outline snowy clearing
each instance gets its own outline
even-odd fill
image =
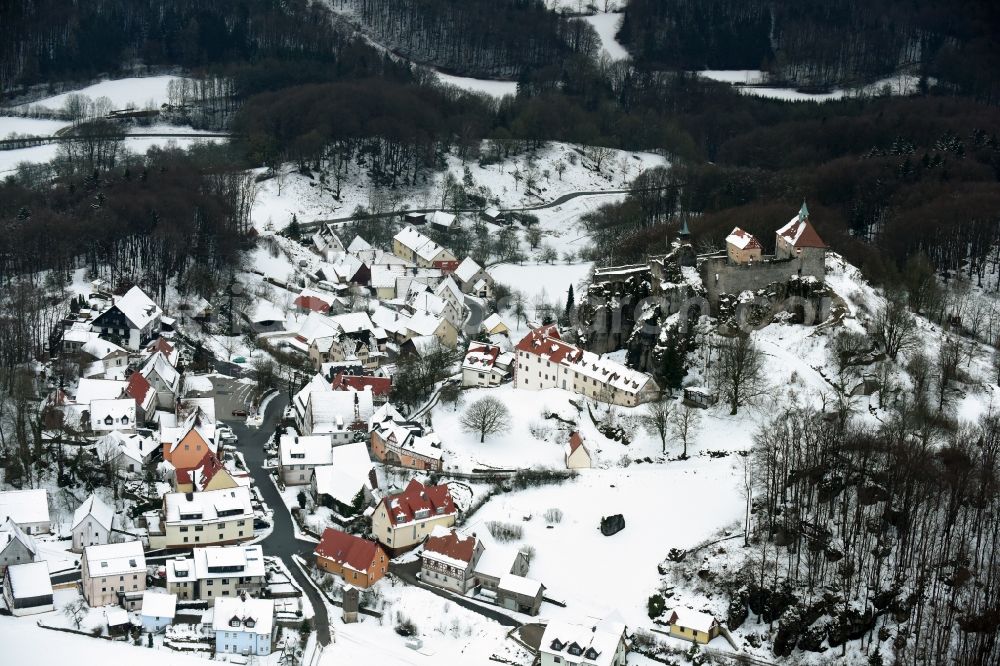
[[[53,120],[12,116],[0,116],[0,139],[6,138],[13,134],[19,135],[48,136],[71,124],[66,121]]]
[[[63,93],[34,102],[21,105],[15,108],[34,106],[55,110],[60,109],[71,94],[82,94],[94,100],[101,97],[110,98],[113,108],[118,109],[131,107],[142,108],[149,106],[158,107],[168,100],[168,85],[172,81],[184,78],[176,76],[155,76],[153,77],[138,77],[104,81],[76,90]]]
[[[614,38],[621,25],[623,15],[612,13],[599,13],[584,18],[585,21],[593,26],[601,40],[604,50],[611,58],[616,60],[629,58],[629,54],[623,45]]]
[[[530,305],[537,299],[553,302],[561,306],[565,304],[568,287],[573,284],[575,293],[580,293],[581,283],[588,280],[592,267],[591,262],[572,264],[500,264],[487,269],[495,280],[523,293]]]
[[[436,71],[436,75],[442,83],[475,93],[483,93],[498,98],[508,95],[517,95],[517,83],[512,81],[494,80],[455,76]]]

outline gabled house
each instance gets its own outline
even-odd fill
[[[481,328],[488,336],[501,335],[508,336],[510,332],[510,328],[497,313],[493,313],[483,320]]]
[[[571,432],[571,434],[565,446],[564,452],[565,464],[568,469],[586,469],[592,467],[592,459],[581,435],[578,431]]]
[[[0,522],[5,522],[9,517],[26,535],[48,534],[51,530],[48,502],[47,489],[28,489],[26,490],[13,490],[0,492]]]
[[[270,654],[276,630],[274,619],[274,600],[257,599],[238,597],[219,597],[215,599],[212,629],[215,635],[215,648],[217,653],[264,656]]]
[[[775,259],[779,261],[784,260],[793,260],[798,261],[798,270],[799,274],[811,275],[823,279],[825,275],[825,255],[827,246],[818,234],[809,220],[809,211],[804,201],[798,214],[776,232]]]
[[[175,367],[171,365],[166,355],[158,350],[148,358],[139,372],[156,391],[158,407],[170,410],[174,408],[179,389],[181,376]]]
[[[425,541],[421,556],[421,582],[443,588],[464,595],[479,584],[475,576],[475,569],[484,551],[484,545],[474,534],[464,535],[451,528],[436,526]]]
[[[420,544],[437,526],[452,527],[457,520],[458,510],[446,484],[426,486],[413,478],[403,492],[385,497],[380,501],[372,515],[372,533],[391,553],[398,553],[408,550]]]
[[[354,432],[364,432],[367,421],[374,413],[374,396],[369,386],[360,391],[334,391],[329,389],[330,385],[326,382],[327,390],[309,392],[299,429],[303,434],[311,435],[322,434],[330,435],[335,443],[339,443],[352,441]]]
[[[759,241],[750,233],[736,226],[726,238],[727,254],[730,262],[734,264],[743,265],[761,261],[763,249]]]
[[[0,526],[0,576],[2,576],[9,565],[34,562],[37,556],[37,547],[33,538],[24,533],[20,528],[11,518],[7,517]]]
[[[136,285],[124,295],[116,298],[113,305],[94,320],[92,328],[103,337],[133,350],[138,350],[149,340],[159,334],[162,310]]]
[[[114,430],[125,432],[134,432],[136,425],[136,403],[131,397],[108,400],[95,400],[91,402],[89,411],[90,421],[90,430],[95,433],[102,433]]]
[[[672,636],[696,643],[708,643],[721,633],[720,623],[710,614],[691,610],[686,608],[676,607],[668,613],[669,634]]]
[[[173,594],[147,590],[143,595],[142,600],[140,617],[143,630],[148,633],[160,633],[173,623],[176,613],[177,596]]]
[[[470,257],[465,257],[452,274],[463,293],[486,299],[493,298],[494,280],[481,266]]]
[[[456,215],[439,210],[428,214],[425,218],[425,222],[430,226],[442,231],[450,231],[455,225],[457,220]]]
[[[126,434],[116,430],[105,435],[96,443],[99,448],[110,446],[118,447],[119,453],[117,465],[119,470],[130,475],[142,474],[152,457],[160,447],[159,439],[150,435],[148,431]]]
[[[307,288],[303,288],[294,300],[294,304],[300,312],[314,312],[322,314],[326,314],[330,312],[334,297],[334,295]]]
[[[129,541],[119,543],[88,546],[84,548],[81,564],[81,580],[83,595],[89,605],[95,607],[111,604],[120,605],[129,610],[135,610],[141,606],[142,593],[146,590],[146,562],[141,541]]]
[[[163,447],[163,459],[173,465],[175,469],[191,469],[199,465],[207,452],[217,453],[218,447],[215,425],[202,410],[197,409],[188,415],[179,427],[161,427],[161,440]]]
[[[201,460],[194,468],[175,468],[174,479],[174,490],[181,493],[228,489],[249,483],[249,478],[244,476],[238,480],[233,474],[228,471],[213,451],[207,451]],[[246,483],[239,483],[242,479]]]
[[[441,471],[443,467],[442,443],[439,435],[433,432],[425,432],[423,427],[419,424],[405,421],[401,416],[399,420],[387,419],[370,426],[370,443],[372,456],[389,465],[429,471]]]
[[[333,528],[326,528],[314,551],[317,567],[340,577],[347,583],[355,587],[366,589],[379,580],[388,570],[389,559],[384,549],[376,542],[358,537]]]
[[[53,592],[47,562],[39,562],[11,565],[7,569],[3,583],[3,595],[8,609],[14,617],[51,611],[55,609],[53,598]]]
[[[238,486],[234,488],[218,490],[208,490],[195,493],[166,493],[163,497],[163,509],[160,524],[161,532],[150,531],[150,548],[189,548],[196,545],[222,545],[250,540],[254,537],[254,513],[249,486]]]
[[[157,392],[143,375],[139,372],[132,372],[129,376],[125,390],[125,394],[135,402],[135,418],[140,423],[144,423],[152,417],[157,405]]]
[[[539,646],[540,665],[545,666],[569,665],[574,666],[625,666],[629,649],[625,625],[616,614],[597,621],[586,621],[570,622],[558,620],[551,620],[546,627]]]
[[[650,375],[630,368],[616,361],[579,348],[562,340],[555,324],[536,328],[528,333],[515,347],[516,363],[514,382],[516,388],[535,390],[558,388],[571,391],[602,402],[624,406],[635,406],[656,399],[659,394],[659,387]]]
[[[335,447],[331,451],[329,464],[316,466],[312,469],[311,490],[316,503],[329,507],[342,516],[350,516],[360,513],[371,502],[378,487],[377,477],[366,446],[362,441]]]
[[[456,257],[449,251],[428,238],[411,226],[407,226],[393,237],[393,253],[400,258],[414,263],[419,267],[434,267],[436,263],[441,262],[455,261]]]
[[[94,373],[94,377],[98,374],[104,377],[119,379],[124,377],[128,364],[129,352],[114,343],[99,337],[92,332],[89,339],[82,346],[80,351],[94,359],[94,365],[99,367],[99,373]]]
[[[266,584],[266,569],[261,545],[231,545],[193,548],[190,557],[180,556],[165,562],[167,591],[175,595],[182,601],[208,601],[220,597],[236,597],[243,593],[259,597]]]
[[[374,404],[386,404],[392,389],[392,378],[363,375],[355,375],[339,372],[332,378],[331,387],[334,391],[360,391],[371,390]]]
[[[333,444],[330,435],[298,435],[293,429],[289,429],[279,437],[279,468],[282,481],[286,485],[306,485],[312,483],[312,472],[315,467],[323,465],[329,465],[332,461]]]
[[[80,553],[88,546],[102,545],[109,543],[115,517],[114,510],[92,493],[75,511],[71,529],[72,535],[72,552]]]
[[[471,342],[462,364],[462,387],[488,387],[497,386],[510,378],[510,366],[514,357],[508,352],[503,352],[499,346],[480,342]]]
[[[176,347],[165,338],[161,337],[157,337],[148,344],[145,348],[145,353],[150,356],[158,352],[163,354],[170,365],[176,367],[179,359],[179,353]]]
[[[465,318],[466,310],[465,302],[463,293],[453,278],[448,275],[434,290],[434,294],[439,297],[445,304],[443,310],[437,314],[443,314],[456,329],[461,329],[463,323]]]
[[[320,228],[312,237],[314,247],[319,254],[329,261],[345,252],[345,248],[342,242],[336,233],[335,228],[330,224],[324,224]]]

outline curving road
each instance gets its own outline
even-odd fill
[[[320,645],[329,645],[331,641],[329,620],[324,600],[291,557],[296,554],[311,559],[315,544],[298,540],[295,535],[291,517],[274,485],[268,475],[269,470],[264,469],[265,459],[264,449],[279,424],[288,401],[287,393],[281,392],[269,402],[265,411],[262,425],[258,428],[248,428],[242,420],[224,420],[232,429],[237,438],[237,448],[242,454],[254,482],[264,500],[273,510],[272,517],[273,529],[270,535],[260,542],[266,555],[277,556],[283,561],[312,604],[315,614],[313,623]],[[230,411],[219,410],[220,415]]]

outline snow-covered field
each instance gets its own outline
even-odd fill
[[[20,163],[36,164],[48,162],[56,157],[59,149],[58,144],[48,144],[13,150],[0,150],[0,175],[14,171]],[[164,147],[175,147],[186,149],[200,143],[213,143],[225,140],[211,137],[201,138],[181,137],[175,138],[130,136],[122,143],[126,148],[135,153],[145,153],[155,146]],[[173,127],[174,132],[186,132],[191,130],[181,127]],[[153,133],[153,128],[141,128],[145,130],[135,134]]]
[[[599,13],[583,18],[593,26],[601,40],[604,51],[614,60],[629,58],[629,54],[623,45],[616,40],[615,36],[621,25],[623,14],[609,13]]]
[[[18,135],[47,136],[54,134],[59,130],[70,125],[67,121],[54,120],[35,118],[28,118],[13,116],[0,116],[0,139],[6,138],[13,134]]]
[[[696,73],[701,77],[732,84],[743,94],[792,102],[807,101],[822,102],[860,96],[868,97],[882,95],[887,92],[891,95],[910,95],[917,91],[919,83],[919,76],[902,73],[882,79],[858,88],[842,89],[835,89],[828,93],[808,93],[789,88],[766,86],[755,86],[766,81],[766,73],[760,70],[703,70]]]
[[[508,95],[517,95],[517,83],[513,81],[492,80],[450,75],[442,72],[436,72],[437,77],[442,83],[475,93],[483,93],[498,98]]]
[[[158,107],[168,100],[168,86],[170,82],[182,78],[177,76],[155,76],[153,77],[137,77],[103,81],[74,91],[70,91],[19,106],[19,108],[31,106],[53,110],[62,108],[67,98],[72,94],[84,95],[93,100],[103,97],[110,99],[113,108],[122,109],[131,107],[142,108],[149,106]]]
[[[565,305],[569,286],[573,285],[575,294],[581,294],[581,285],[588,281],[592,266],[591,262],[570,264],[557,263],[551,264],[500,264],[489,268],[489,272],[495,280],[525,295],[526,302],[530,305],[539,299],[561,307]]]

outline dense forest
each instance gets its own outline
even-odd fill
[[[548,10],[542,0],[339,0],[338,5],[356,11],[365,30],[370,31],[379,41],[416,62],[432,64],[445,70],[472,76],[515,78],[524,70],[548,66],[559,62],[569,53],[595,54],[601,44],[589,24],[576,19],[564,20]]]
[[[995,102],[1000,94],[1000,74],[996,73],[1000,55],[994,39],[1000,24],[1000,7],[988,0],[729,0],[630,0],[619,37],[642,66],[657,68],[708,69],[761,69],[769,72],[774,80],[805,86],[855,85],[879,79],[907,66],[924,77],[934,77],[941,85]]]

